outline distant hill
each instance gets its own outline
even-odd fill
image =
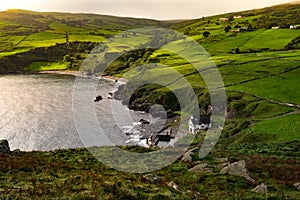
[[[60,24],[65,26],[74,27],[88,31],[92,31],[96,34],[105,34],[110,32],[114,32],[127,29],[148,26],[165,26],[173,22],[162,22],[154,20],[146,19],[142,19],[123,17],[108,16],[104,15],[90,14],[75,14],[67,13],[45,12],[38,12],[23,10],[11,9],[0,13],[0,19],[1,23],[0,30],[5,31],[5,35],[13,34],[18,35],[23,35],[31,32],[39,32],[49,30],[57,30],[53,27],[53,23]],[[103,31],[106,30],[107,32]]]
[[[167,27],[177,22],[167,21],[160,21],[148,19],[140,19],[125,17],[108,16],[104,15],[90,14],[55,13],[56,12],[39,12],[11,9],[0,13],[0,58],[29,51],[36,48],[47,47],[66,43],[66,34],[68,34],[68,42],[100,42],[120,32],[130,29],[151,26]]]
[[[214,16],[206,17],[199,19],[188,20],[183,22],[178,23],[172,28],[183,30],[193,25],[203,25],[211,19],[210,24],[213,21],[224,21],[229,18],[229,22],[236,22],[242,25],[247,25],[250,23],[257,28],[270,28],[274,26],[278,26],[282,28],[288,28],[292,24],[300,24],[300,1],[297,2],[286,4],[277,5],[275,6],[258,9],[222,14]],[[232,18],[235,16],[240,16],[244,19],[237,20]]]

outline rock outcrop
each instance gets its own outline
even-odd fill
[[[218,167],[222,169],[222,168],[227,167],[230,163],[229,164],[229,159],[227,158],[216,158],[216,160],[219,164],[218,163]]]
[[[252,191],[258,193],[268,193],[268,187],[263,183],[259,185],[250,191]]]
[[[206,163],[202,163],[204,164],[200,164],[188,170],[190,172],[196,172],[200,173],[202,172],[206,172],[210,173],[213,172],[213,169],[209,167],[210,166]]]
[[[252,182],[256,182],[255,181],[254,179],[250,177],[246,168],[246,164],[244,160],[240,160],[242,161],[236,162],[231,164],[226,167],[223,168],[220,173],[222,174],[226,174],[239,176],[243,177],[247,180]]]
[[[183,192],[182,191],[174,181],[172,181],[167,184],[170,188],[172,188],[177,191],[179,192]]]
[[[143,178],[152,183],[154,183],[160,180],[162,178],[154,174],[147,174],[143,176]]]
[[[296,183],[294,184],[292,185],[300,191],[300,183]]]
[[[11,152],[10,149],[9,144],[7,140],[0,140],[0,152],[5,153],[10,153]]]
[[[200,150],[198,149],[200,148],[196,147],[192,149],[187,152],[183,155],[181,160],[185,162],[192,162],[193,160],[192,156]]]

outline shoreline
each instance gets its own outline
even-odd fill
[[[87,75],[83,72],[77,71],[64,71],[55,70],[51,71],[41,71],[33,72],[33,74],[54,74],[65,75],[69,75],[79,77],[87,77],[91,78],[100,79],[111,81],[119,81],[124,84],[128,82],[128,79],[112,76],[97,76],[93,75],[91,76]]]

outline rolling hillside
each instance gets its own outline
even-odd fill
[[[223,132],[224,138],[238,134],[248,129],[261,130],[254,127],[273,117],[284,115],[291,113],[290,118],[296,118],[300,103],[299,84],[296,84],[299,72],[300,51],[299,46],[300,29],[290,29],[290,25],[300,25],[300,17],[294,14],[300,12],[300,4],[285,4],[267,8],[248,11],[225,14],[187,21],[162,22],[153,20],[115,17],[90,14],[43,13],[20,10],[10,10],[0,13],[0,63],[2,72],[50,70],[77,70],[87,56],[91,49],[107,38],[129,29],[148,26],[158,26],[171,28],[190,36],[206,49],[218,67],[226,87],[228,104],[227,111],[227,124]],[[103,74],[107,75],[131,77],[132,75],[126,73],[137,66],[142,64],[159,63],[170,67],[149,68],[147,74],[151,75],[151,80],[158,80],[175,70],[182,74],[195,90],[198,96],[200,109],[205,109],[209,103],[209,94],[202,78],[186,60],[171,53],[160,49],[145,49],[145,50],[129,52],[115,61]],[[114,43],[102,47],[110,54],[118,53],[128,49],[128,45],[139,46],[144,42],[159,41],[163,47],[184,51],[188,54],[193,54],[193,50],[185,49],[184,40],[162,32],[154,37],[146,34],[136,39],[136,33],[114,37]],[[132,99],[131,108],[145,110],[150,104],[162,102],[169,113],[178,113],[179,108],[177,103],[166,89],[152,85],[148,85],[136,91],[136,99]],[[180,90],[185,90],[180,81],[172,81],[169,86]],[[89,69],[88,73],[98,73],[99,67]],[[300,137],[296,134],[294,139],[300,142]],[[291,120],[291,126],[298,126],[292,123],[298,120]],[[277,120],[284,126],[284,120]],[[66,42],[71,43],[66,48]],[[288,130],[282,133],[289,134]],[[208,31],[208,35],[202,34]],[[247,126],[235,126],[239,124]],[[290,137],[286,136],[289,142]]]
[[[290,29],[290,25],[300,24],[300,17],[294,14],[300,12],[300,4],[287,4],[262,9],[226,14],[178,23],[170,27],[190,36],[206,49],[218,67],[226,87],[228,104],[226,125],[222,137],[226,138],[236,136],[232,138],[238,143],[251,143],[255,138],[255,142],[287,142],[293,140],[300,141],[299,128],[297,121],[299,115],[300,101],[298,80],[300,64],[300,48],[295,45],[299,43],[300,29]],[[169,67],[152,68],[147,70],[153,80],[158,80],[175,70],[181,73],[184,77],[194,87],[199,99],[199,105],[202,110],[208,106],[209,98],[205,89],[206,85],[198,74],[193,73],[194,69],[186,60],[170,52],[159,49],[152,52],[146,63],[157,62]],[[137,108],[146,103],[154,103],[167,102],[170,97],[167,90],[159,87],[146,86],[134,94],[139,97],[133,102],[133,108]],[[115,63],[106,73],[110,75],[123,76],[131,69],[142,62],[136,59],[136,63],[126,68],[121,64]],[[179,48],[185,42],[179,39],[168,43],[162,47]],[[180,81],[174,81],[170,86],[179,90],[184,89]],[[287,128],[285,119],[289,119],[289,127],[297,127],[295,131]],[[281,135],[277,134],[277,127],[286,127],[280,130]],[[262,131],[262,127],[266,129],[266,124],[270,125],[269,130]],[[265,135],[267,131],[270,139],[266,140]],[[270,126],[272,120],[278,126]],[[210,33],[207,37],[203,35],[206,31]],[[165,108],[173,107],[166,103]],[[174,104],[173,109],[179,109]],[[241,137],[245,138],[243,140],[237,139]],[[247,136],[243,137],[246,130]],[[181,51],[185,51],[183,46]],[[190,54],[194,54],[191,49]]]
[[[69,35],[69,42],[79,41],[80,42],[100,42],[107,38],[112,36],[122,31],[134,28],[149,26],[167,26],[172,22],[161,22],[153,20],[145,19],[126,18],[91,14],[79,14],[57,13],[44,13],[21,10],[8,10],[4,12],[0,12],[0,57],[30,50],[30,49],[38,47],[45,47],[52,46],[58,43],[65,43],[66,39],[65,37],[66,31]]]

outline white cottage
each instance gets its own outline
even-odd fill
[[[200,130],[206,130],[210,128],[211,128],[211,121],[212,121],[210,116],[206,115],[200,115],[200,119],[198,120],[195,116],[191,116],[191,118],[189,120],[189,132],[194,134],[195,133]]]
[[[298,25],[290,25],[290,29],[296,29],[300,28],[300,26]]]

